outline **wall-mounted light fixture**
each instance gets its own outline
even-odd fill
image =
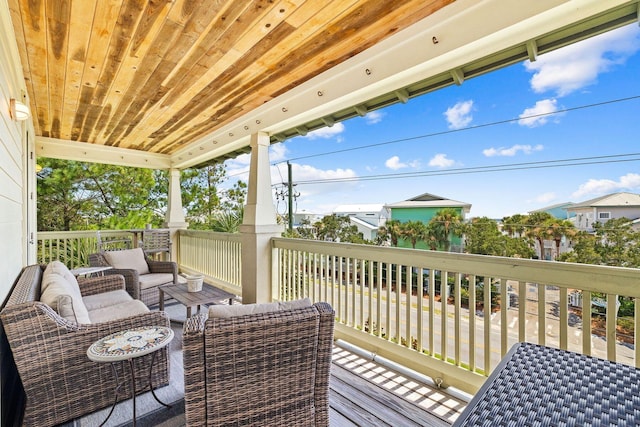
[[[10,98],[10,117],[15,121],[22,121],[27,120],[30,116],[30,111],[28,106],[23,103],[18,101],[14,98]]]

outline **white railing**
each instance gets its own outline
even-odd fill
[[[274,238],[272,242],[274,251],[274,297],[285,300],[308,296],[315,301],[328,301],[336,311],[336,336],[379,355],[473,394],[512,345],[520,341],[528,341],[601,357],[640,367],[640,350],[637,345],[640,325],[640,269],[633,269],[473,255],[323,242],[295,239]],[[575,293],[581,293],[583,301],[592,301],[592,293],[604,293],[604,304],[596,302],[603,316],[569,305],[569,299],[576,300]],[[616,320],[618,296],[625,296],[635,302],[635,309],[628,318]],[[584,324],[593,325],[590,333],[582,333]],[[625,335],[620,325],[633,332]],[[483,292],[490,282],[492,292]]]
[[[178,263],[181,271],[188,273],[200,273],[205,275],[205,281],[241,296],[242,292],[241,277],[241,250],[240,233],[223,233],[207,231],[189,230],[179,230],[178,236]]]
[[[54,260],[59,260],[65,264],[68,268],[75,268],[89,265],[89,255],[98,251],[97,234],[97,230],[88,230],[86,231],[41,232],[37,232],[37,263],[47,263]],[[132,239],[131,232],[123,230],[101,230],[100,234],[103,239]]]

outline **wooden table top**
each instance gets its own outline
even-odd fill
[[[186,284],[174,284],[161,286],[158,288],[175,299],[185,306],[189,307],[206,304],[212,304],[220,303],[224,300],[231,300],[237,297],[236,295],[212,286],[209,284],[203,283],[201,291],[195,292],[189,292]]]

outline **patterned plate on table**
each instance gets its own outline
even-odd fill
[[[173,339],[174,334],[171,328],[160,326],[146,326],[144,327],[134,328],[118,332],[104,337],[91,345],[87,351],[87,355],[91,360],[101,362],[107,362],[124,360],[145,355],[151,353],[164,347]]]

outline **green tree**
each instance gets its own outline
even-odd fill
[[[502,221],[503,225],[503,230],[511,237],[521,237],[525,235],[527,216],[519,214],[516,214],[512,216],[504,217]]]
[[[37,160],[42,168],[37,175],[37,218],[39,231],[60,231],[109,228],[114,229],[141,228],[147,223],[161,223],[166,205],[162,205],[161,186],[156,184],[154,170],[44,158]]]
[[[544,241],[547,237],[547,221],[553,219],[552,215],[546,212],[535,212],[526,217],[524,224],[525,228],[524,230],[525,236],[538,243],[539,253],[539,258],[544,259]]]
[[[388,219],[385,224],[379,227],[378,232],[378,244],[390,243],[391,246],[397,246],[401,233],[402,224],[399,220],[395,219]]]
[[[487,217],[478,217],[472,219],[470,223],[465,227],[465,251],[469,253],[477,254],[501,256],[506,255],[506,237],[499,231],[497,222]]]
[[[326,240],[338,242],[361,243],[367,243],[363,237],[362,233],[358,232],[357,226],[351,225],[349,216],[339,216],[335,214],[325,216],[314,224],[316,231],[317,240]]]
[[[578,232],[572,239],[572,251],[562,254],[559,259],[564,261],[590,264],[640,268],[640,234],[632,229],[630,221],[624,217],[610,220],[603,224],[599,222],[594,223],[594,235],[583,231]]]
[[[401,229],[401,235],[403,239],[408,240],[411,244],[413,249],[415,249],[417,242],[425,240],[427,233],[427,226],[421,221],[409,221],[402,224]]]
[[[445,251],[450,251],[451,239],[454,234],[460,234],[462,230],[462,217],[458,210],[451,208],[445,208],[438,211],[430,221],[430,223],[436,231],[435,235],[442,238],[441,243]]]
[[[225,230],[236,229],[242,221],[243,208],[246,195],[246,184],[240,181],[236,182],[230,190],[221,190],[221,184],[227,179],[224,165],[216,164],[198,168],[183,170],[181,174],[181,182],[182,202],[186,212],[186,219],[192,229],[219,230]]]
[[[576,229],[571,221],[554,218],[545,221],[546,230],[545,231],[546,238],[555,242],[556,251],[555,256],[556,261],[560,255],[560,248],[562,239],[565,238],[570,239],[574,237],[576,233]]]

